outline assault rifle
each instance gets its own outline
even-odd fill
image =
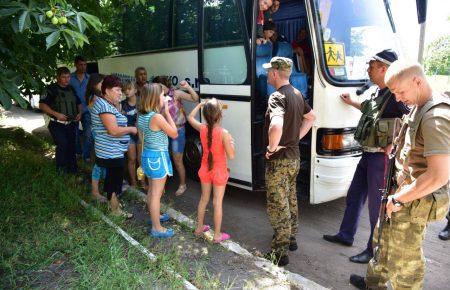
[[[382,193],[382,200],[380,208],[379,219],[378,234],[377,243],[376,247],[374,251],[374,259],[376,263],[379,261],[379,256],[381,252],[381,245],[380,245],[383,229],[386,223],[390,223],[390,221],[386,214],[386,207],[388,200],[388,196],[392,194],[395,189],[396,185],[395,178],[395,158],[397,149],[397,145],[393,145],[393,148],[389,156],[388,166],[385,178],[385,184],[384,188],[380,189]]]

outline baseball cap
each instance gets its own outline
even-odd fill
[[[269,69],[271,68],[279,70],[291,70],[293,63],[291,59],[283,57],[281,57],[275,56],[277,57],[273,57],[270,61],[270,63],[265,63],[262,65],[264,69]]]
[[[374,60],[379,61],[387,65],[391,65],[394,61],[398,60],[398,56],[396,52],[394,50],[390,49],[386,49],[380,52],[379,52],[370,58],[369,61]]]

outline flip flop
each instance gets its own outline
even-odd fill
[[[218,240],[214,240],[213,238],[213,243],[215,244],[219,244],[224,241],[230,239],[231,237],[230,235],[226,233],[222,233],[221,236],[222,237]]]
[[[162,232],[151,229],[148,231],[151,236],[155,238],[169,238],[173,236],[174,234],[174,233],[173,229],[168,228],[165,232]]]
[[[187,189],[187,185],[180,185],[175,193],[176,196],[181,196]]]
[[[195,229],[194,231],[194,235],[198,237],[202,235],[201,234],[210,230],[210,226],[208,225],[204,225],[202,231],[203,232],[199,234],[195,233]]]
[[[169,220],[170,218],[170,216],[166,213],[164,213],[160,215],[160,222],[165,222]],[[151,225],[152,223],[151,219],[147,219],[146,221],[148,225]]]

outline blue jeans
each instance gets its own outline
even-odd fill
[[[77,122],[73,122],[69,124],[65,125],[54,121],[50,121],[48,127],[51,135],[56,146],[56,152],[55,156],[57,168],[67,173],[76,173],[77,169],[76,156],[75,150],[76,134]]]
[[[84,160],[89,159],[90,159],[93,145],[93,141],[91,123],[91,116],[89,112],[86,112],[82,114],[81,121],[83,129],[82,133],[83,141],[82,156]]]

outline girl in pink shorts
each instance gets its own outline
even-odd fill
[[[234,141],[230,133],[226,130],[220,127],[222,116],[222,105],[214,98],[205,102],[197,105],[188,116],[188,121],[194,129],[200,132],[200,135],[203,151],[201,167],[198,173],[201,182],[202,192],[201,198],[198,207],[198,224],[194,234],[198,235],[209,230],[209,226],[204,224],[204,219],[206,208],[210,198],[211,192],[213,190],[214,226],[214,232],[213,243],[219,243],[230,238],[229,234],[221,232],[222,212],[222,204],[226,186],[229,176],[229,172],[227,166],[227,157],[234,160],[235,154]],[[200,108],[202,108],[203,116],[207,123],[203,124],[197,121],[195,117]]]

